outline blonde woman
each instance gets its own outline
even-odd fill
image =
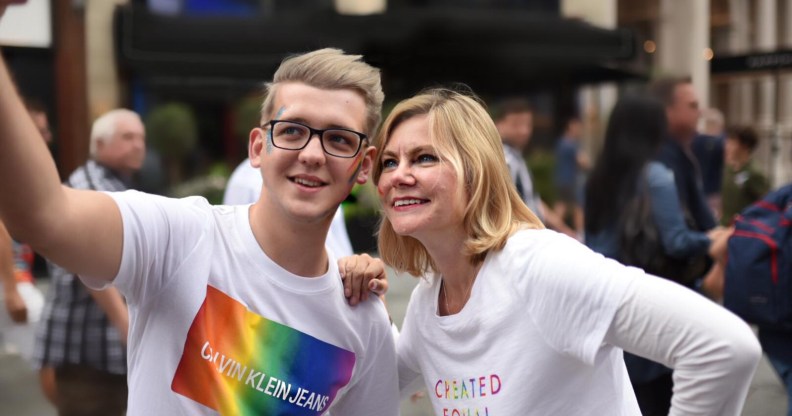
[[[407,394],[423,380],[437,415],[640,415],[622,359],[623,349],[652,358],[676,369],[672,414],[738,415],[761,351],[748,326],[726,310],[687,289],[664,280],[648,277],[639,269],[627,267],[595,253],[573,239],[544,228],[535,215],[524,204],[510,181],[497,131],[483,106],[474,98],[451,91],[436,88],[397,104],[380,131],[374,174],[385,215],[379,234],[379,247],[384,261],[396,269],[423,278],[413,293],[398,343],[400,389]]]

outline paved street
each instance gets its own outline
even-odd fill
[[[56,416],[55,412],[46,401],[40,392],[35,374],[25,362],[14,352],[0,352],[0,416]],[[742,416],[782,416],[786,407],[786,398],[782,386],[767,361],[763,359],[752,384],[744,411]],[[394,320],[398,325],[402,322],[407,304],[415,279],[408,276],[396,276],[391,278],[391,289],[388,295],[388,305]],[[402,404],[402,415],[407,416],[431,416],[432,412],[427,398],[421,398],[414,403],[406,399]]]

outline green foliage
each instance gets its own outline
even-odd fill
[[[535,192],[538,192],[544,202],[551,206],[556,201],[556,191],[554,183],[555,157],[553,152],[545,150],[536,149],[527,157],[527,162],[533,178]]]
[[[249,133],[252,129],[260,124],[262,98],[259,94],[255,94],[238,101],[234,108],[234,119],[233,126],[234,136],[242,143],[245,151],[247,148]]]
[[[179,160],[193,150],[197,143],[197,125],[193,111],[189,106],[181,103],[168,103],[154,108],[146,118],[146,127],[148,142],[165,158]]]
[[[172,188],[170,194],[173,197],[181,198],[191,196],[203,196],[212,204],[222,204],[223,197],[230,171],[224,163],[218,162],[211,166],[207,175],[200,176],[180,183]]]
[[[362,185],[357,185],[353,188],[343,206],[345,218],[350,219],[364,217],[376,217],[380,215],[380,204],[376,188],[370,181]]]

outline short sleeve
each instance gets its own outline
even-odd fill
[[[121,212],[123,225],[123,244],[121,264],[114,283],[124,295],[130,305],[138,303],[144,299],[157,293],[168,283],[168,279],[176,274],[189,255],[208,234],[207,230],[211,222],[211,207],[205,199],[196,197],[181,199],[174,199],[132,191],[109,194],[118,205]]]

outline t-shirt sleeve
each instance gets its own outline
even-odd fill
[[[549,344],[558,351],[574,357],[588,364],[593,364],[626,290],[636,276],[645,274],[639,269],[627,267],[594,252],[575,240],[548,230],[534,230],[521,233],[516,244],[508,243],[506,255],[512,263],[506,272],[515,275],[517,291],[523,296],[529,316]]]
[[[396,355],[394,342],[384,305],[375,299],[375,307],[382,309],[376,311],[377,317],[374,329],[366,351],[366,356],[361,364],[361,369],[353,387],[330,408],[330,414],[335,416],[352,415],[358,415],[395,416],[399,414],[399,394],[397,382]],[[371,310],[362,310],[357,313],[365,313],[376,312]]]
[[[160,292],[168,283],[202,239],[206,237],[208,228],[211,223],[208,203],[205,199],[196,197],[181,199],[174,199],[132,191],[117,193],[109,193],[118,205],[121,212],[123,225],[123,243],[121,264],[118,273],[114,279],[114,283],[124,295],[130,305],[138,303]]]

